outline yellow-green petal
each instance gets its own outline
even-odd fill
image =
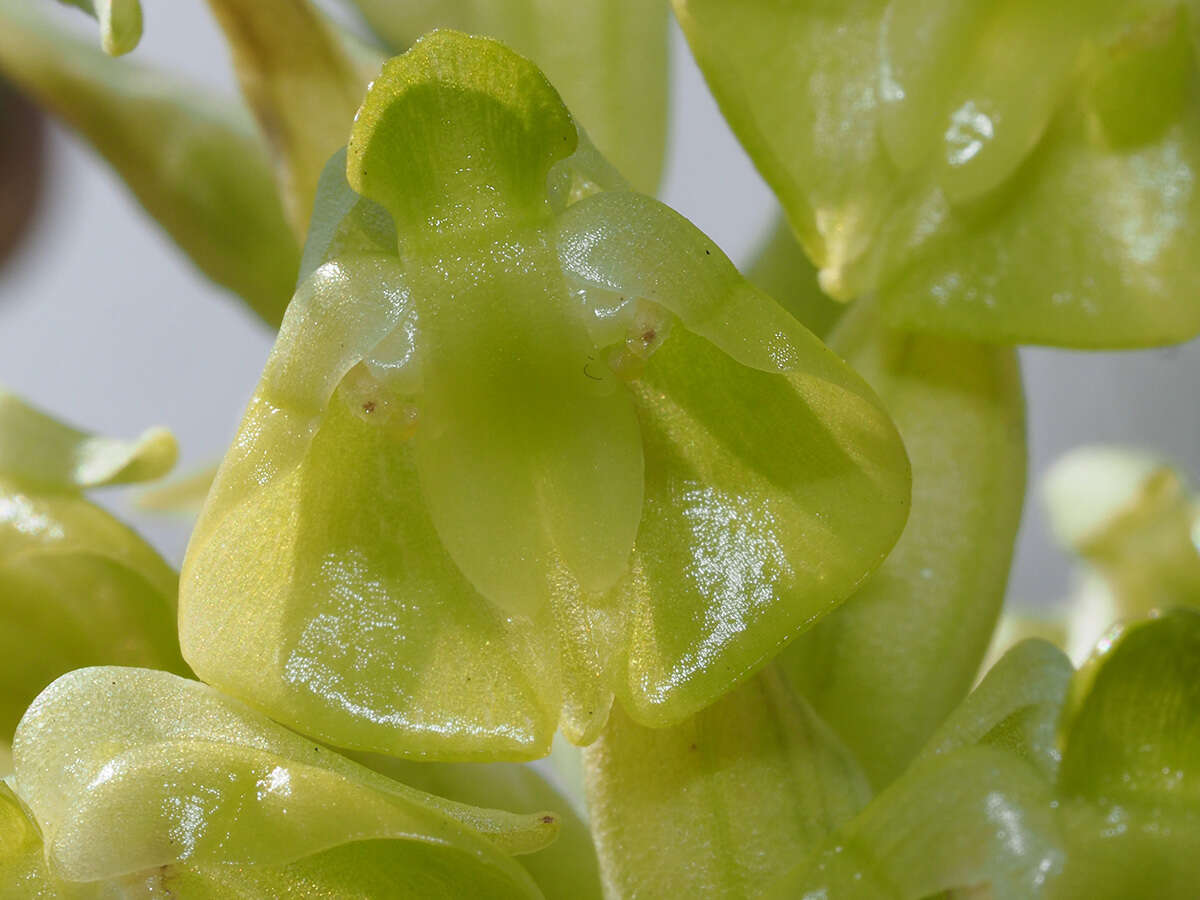
[[[673,724],[695,713],[770,660],[785,642],[836,608],[884,558],[903,527],[909,508],[909,465],[893,426],[867,385],[779,309],[780,322],[792,322],[775,349],[796,366],[780,375],[744,366],[701,337],[678,325],[650,358],[634,383],[646,457],[646,499],[629,583],[623,587],[626,612],[622,649],[624,677],[617,694],[637,722],[657,726]]]
[[[460,243],[498,223],[514,231],[509,215],[530,226],[545,214],[547,177],[552,166],[576,150],[577,129],[560,96],[535,65],[496,41],[449,31],[434,31],[417,42],[409,51],[388,61],[363,102],[349,141],[347,175],[352,190],[388,209],[399,232],[402,255],[429,254],[428,242]]]
[[[718,0],[674,0],[678,18],[722,110],[787,211],[791,224],[820,269],[826,291],[843,299],[876,293],[890,322],[898,327],[982,340],[1090,347],[1143,346],[1181,341],[1200,331],[1200,270],[1191,251],[1200,233],[1200,109],[1191,97],[1195,66],[1187,9],[1154,4],[950,3],[934,0],[829,0],[801,5],[769,0],[732,5]],[[1147,112],[1127,117],[1131,104]]]
[[[553,814],[523,816],[472,807],[440,799],[395,782],[293,734],[252,709],[201,684],[161,672],[110,667],[79,670],[61,678],[40,695],[23,718],[14,742],[15,785],[41,827],[49,863],[67,878],[86,881],[117,877],[181,862],[199,867],[230,864],[284,865],[351,842],[387,839],[409,840],[457,851],[462,865],[498,873],[533,897],[538,894],[526,875],[506,854],[533,852],[554,838]],[[111,840],[117,822],[122,840]]]
[[[1024,404],[1016,355],[1010,349],[897,332],[881,322],[874,305],[863,304],[844,317],[830,341],[875,389],[898,426],[913,466],[913,509],[903,535],[878,572],[858,593],[785,652],[780,664],[818,711],[851,747],[878,788],[902,772],[934,730],[967,693],[975,679],[1002,604],[1010,559],[1020,517],[1025,475]]]
[[[0,783],[0,900],[110,900],[115,896],[172,896],[196,900],[309,900],[330,895],[345,900],[457,900],[465,896],[487,900],[511,900],[542,896],[528,892],[528,884],[517,884],[502,871],[464,864],[460,850],[409,841],[381,840],[353,841],[281,866],[222,864],[195,866],[180,864],[167,865],[110,880],[85,882],[68,881],[47,864],[40,832],[23,805],[7,784]],[[99,841],[112,840],[112,823],[103,823]]]
[[[42,491],[68,491],[158,479],[173,468],[178,454],[176,439],[167,429],[159,427],[150,429],[134,440],[121,440],[88,433],[64,424],[0,388],[0,476]]]
[[[284,218],[268,156],[248,117],[239,109],[214,100],[157,70],[110,58],[49,24],[26,0],[0,1],[0,71],[66,122],[110,164],[140,202],[207,277],[238,295],[269,324],[277,325],[295,282],[300,249]]]
[[[769,669],[692,718],[670,728],[645,728],[616,710],[601,737],[584,751],[589,811],[608,897],[754,897],[801,858],[819,848],[827,836],[861,810],[871,796],[867,781],[851,755],[804,701],[788,690],[777,673]]]
[[[433,28],[450,28],[500,39],[543,69],[605,155],[642,191],[653,193],[658,186],[665,159],[668,94],[668,7],[665,0],[575,0],[569,4],[551,0],[461,0],[397,3],[390,0],[352,0],[376,32],[398,51]]]

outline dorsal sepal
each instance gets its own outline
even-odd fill
[[[553,164],[574,152],[578,140],[575,124],[557,92],[534,65],[497,41],[440,29],[419,40],[407,53],[389,60],[371,87],[357,115],[349,143],[347,176],[352,189],[386,207],[396,221],[401,238],[465,228],[514,215],[525,218],[546,208],[546,179]]]

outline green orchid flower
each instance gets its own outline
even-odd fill
[[[615,697],[634,720],[652,727],[682,721],[755,672],[787,641],[843,600],[884,557],[903,527],[909,504],[909,464],[895,429],[868,386],[793,318],[744,280],[717,247],[668,207],[628,190],[581,133],[557,94],[533,65],[494,41],[438,31],[386,65],[359,112],[346,154],[333,160],[322,179],[296,293],[264,375],[206,503],[183,566],[180,634],[185,656],[203,678],[304,731],[341,746],[414,757],[516,759],[544,755],[557,726],[576,744],[595,739]]]
[[[544,895],[511,856],[537,851],[555,839],[558,817],[550,812],[516,815],[445,800],[400,784],[285,730],[259,713],[197,682],[145,669],[106,667],[78,670],[60,678],[37,698],[21,722],[14,745],[14,792],[0,792],[0,874],[9,890],[14,882],[34,896],[99,897],[121,891],[192,898],[297,898],[313,896],[423,898],[485,897],[536,900]]]
[[[1032,0],[819,0],[805,4],[766,0],[732,4],[716,0],[673,0],[679,20],[724,115],[784,205],[793,228],[819,267],[825,290],[844,299],[875,293],[890,323],[907,329],[996,341],[1091,347],[1144,346],[1185,340],[1200,331],[1200,271],[1192,249],[1200,236],[1200,108],[1196,96],[1196,5],[1165,0],[1040,3]]]

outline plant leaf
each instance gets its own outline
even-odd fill
[[[876,390],[898,426],[913,465],[913,509],[904,534],[878,572],[858,593],[781,655],[780,666],[856,754],[878,789],[898,775],[972,686],[1003,601],[1007,573],[1020,516],[1025,473],[1023,400],[1016,355],[1008,349],[893,331],[882,324],[871,305],[860,305],[844,318],[830,341]]]
[[[535,62],[562,93],[565,100],[601,150],[639,190],[652,194],[658,187],[665,158],[668,96],[668,5],[662,0],[577,0],[566,4],[550,0],[460,0],[395,3],[388,0],[351,0],[372,26],[396,51],[405,48],[424,32],[441,27],[495,37]]]
[[[319,177],[329,157],[345,144],[361,98],[383,58],[356,59],[339,33],[308,0],[209,0],[209,4],[229,43],[242,90],[276,159],[281,193],[290,223],[301,238],[306,234]]]
[[[1063,866],[1063,853],[1055,819],[1051,788],[1028,763],[996,747],[967,747],[912,768],[830,838],[824,848],[778,881],[768,896],[773,898],[820,897],[852,897],[856,900],[921,900],[954,888],[983,888],[996,900],[1031,900]]]
[[[815,338],[744,281],[702,235],[671,211],[627,191],[598,206],[611,173],[584,141],[579,162],[569,163],[578,130],[541,74],[497,42],[439,31],[390,64],[363,108],[347,153],[348,181],[326,173],[305,265],[316,267],[298,292],[255,398],[207,503],[184,566],[180,632],[186,656],[205,678],[327,741],[361,750],[438,759],[527,759],[547,753],[555,726],[580,745],[596,738],[616,694],[636,721],[657,726],[682,721],[762,666],[781,644],[848,595],[891,546],[907,514],[908,466],[898,436],[870,390]],[[631,217],[598,236],[630,248],[629,261],[598,249],[608,284],[629,286],[606,321],[610,293],[569,282],[555,242],[579,238],[590,207]],[[652,286],[654,265],[672,296],[635,310],[638,285]],[[382,252],[381,205],[392,212],[395,253]],[[699,301],[727,315],[728,331],[705,319]],[[687,328],[694,326],[759,369],[745,365]],[[634,232],[656,241],[657,255],[627,242]],[[668,305],[684,311],[685,324],[672,329]],[[763,335],[772,340],[773,358],[753,345]]]
[[[821,270],[822,285],[842,299],[875,293],[889,322],[897,327],[984,340],[1090,347],[1143,346],[1184,340],[1200,330],[1200,309],[1193,301],[1200,279],[1192,248],[1200,230],[1200,192],[1194,187],[1200,160],[1200,107],[1190,99],[1195,70],[1185,7],[1143,10],[1136,4],[953,3],[927,0],[826,0],[801,6],[768,0],[733,5],[714,0],[674,0],[679,21],[727,119],[786,209],[791,224]],[[1131,105],[1158,112],[1126,116]]]
[[[172,469],[179,453],[176,440],[168,430],[160,427],[149,429],[132,442],[90,434],[61,423],[0,387],[0,475],[37,490],[50,491],[69,491],[157,479]]]
[[[78,132],[116,171],[136,197],[205,275],[238,295],[269,324],[278,325],[294,283],[300,250],[283,216],[268,157],[249,120],[237,109],[215,101],[152,69],[106,58],[101,52],[60,32],[23,0],[1,0],[0,67],[10,79]]]
[[[828,834],[863,809],[871,795],[867,781],[848,751],[802,699],[790,693],[777,674],[770,668],[689,720],[665,729],[641,727],[616,710],[599,740],[584,751],[590,813],[608,897],[752,897],[824,841]]]
[[[353,841],[389,839],[412,840],[458,851],[459,864],[506,877],[517,892],[537,897],[536,887],[504,854],[532,852],[552,841],[556,828],[553,814],[519,816],[445,801],[386,778],[295,735],[256,712],[206,686],[161,672],[110,667],[78,670],[59,679],[34,701],[19,726],[13,748],[17,789],[34,814],[47,844],[47,860],[71,880],[101,880],[182,862],[199,867],[228,864],[280,866]],[[122,841],[109,840],[114,822],[120,822]]]
[[[60,1],[79,8],[93,16],[99,24],[102,49],[111,56],[123,55],[133,50],[141,40],[143,24],[140,0],[60,0]]]

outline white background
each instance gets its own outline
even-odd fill
[[[0,271],[0,382],[71,422],[105,433],[130,436],[155,423],[170,426],[181,440],[183,472],[215,460],[224,452],[269,349],[272,336],[233,299],[203,280],[98,160],[71,135],[56,127],[51,133],[48,188],[40,218],[16,258]],[[1033,349],[1023,351],[1029,411],[1031,480],[1009,600],[1026,605],[1058,598],[1067,589],[1069,562],[1049,541],[1036,489],[1042,472],[1061,452],[1082,443],[1110,440],[1156,450],[1191,473],[1200,468],[1199,413],[1195,388],[1200,370],[1200,343],[1151,352],[1081,353]],[[663,198],[702,228],[738,263],[746,261],[773,216],[773,199],[723,122],[677,30],[673,33],[672,138]],[[223,43],[201,0],[148,1],[145,39],[135,54],[225,91],[235,91]],[[187,538],[184,524],[129,512],[126,494],[110,499],[177,564]],[[91,24],[74,10],[63,14],[85,31]]]

